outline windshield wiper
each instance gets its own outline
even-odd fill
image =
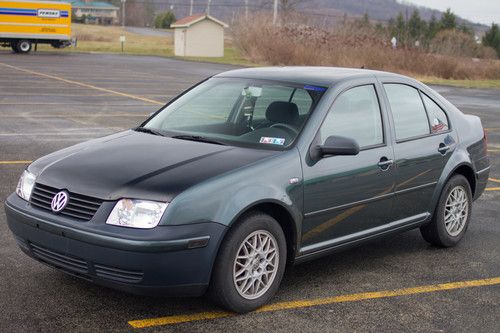
[[[150,128],[142,127],[138,127],[134,128],[134,131],[140,132],[147,133],[160,136],[166,136],[161,131]]]
[[[226,145],[225,143],[212,139],[201,136],[193,135],[174,135],[176,136],[172,136],[172,138],[186,140],[202,142],[216,144],[222,145]]]

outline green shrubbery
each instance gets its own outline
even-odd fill
[[[493,23],[489,30],[486,33],[483,37],[482,42],[485,46],[488,46],[494,49],[499,57],[500,57],[500,32],[499,27],[497,24]]]
[[[176,21],[176,19],[175,14],[171,11],[166,11],[155,16],[154,23],[155,28],[160,28],[165,29],[170,28],[170,25]]]

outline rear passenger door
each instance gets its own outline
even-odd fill
[[[443,169],[455,146],[455,139],[450,135],[449,120],[442,108],[431,98],[415,87],[406,83],[383,83],[392,119],[392,126],[395,140],[394,149],[396,172],[395,203],[395,211],[396,219],[410,218],[418,220],[425,218],[427,213],[432,212],[431,201],[435,188]]]

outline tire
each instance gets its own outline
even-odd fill
[[[32,44],[30,41],[26,40],[19,40],[16,45],[17,52],[20,53],[25,54],[30,52],[32,48]]]
[[[239,313],[245,313],[256,309],[267,303],[278,290],[286,266],[286,240],[282,228],[275,219],[268,215],[258,212],[254,212],[244,216],[230,229],[221,246],[215,263],[209,290],[209,294],[214,301],[228,310]],[[259,239],[265,244],[261,248],[268,253],[261,256],[254,257],[255,251],[248,245]],[[238,253],[251,258],[237,258]],[[252,272],[259,279],[248,278]],[[271,250],[273,243],[276,250]],[[257,249],[262,245],[257,243]],[[260,284],[257,279],[262,280]],[[274,270],[271,262],[274,263]],[[263,275],[265,271],[269,272]]]
[[[18,53],[19,52],[17,48],[17,43],[15,42],[11,42],[11,49],[12,49],[14,53]]]
[[[421,227],[420,230],[423,237],[426,241],[434,245],[442,247],[451,247],[456,245],[463,237],[469,225],[472,207],[472,194],[469,182],[463,175],[454,175],[449,180],[444,187],[433,217],[430,223]],[[460,204],[457,202],[464,202]],[[456,198],[455,202],[453,198]]]

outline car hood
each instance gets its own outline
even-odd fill
[[[127,131],[79,144],[48,155],[34,162],[29,168],[37,177],[36,182],[49,186],[105,200],[116,200],[124,197],[166,201],[170,201],[175,195],[196,184],[278,153],[273,151],[242,148],[176,139],[131,131]]]

